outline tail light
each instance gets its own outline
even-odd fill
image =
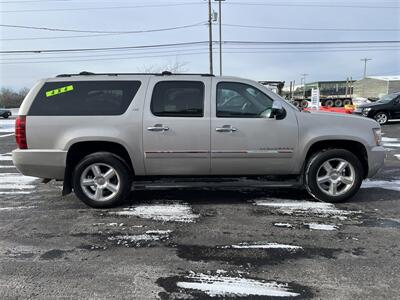
[[[27,144],[26,133],[26,116],[22,116],[22,115],[17,117],[15,127],[15,132],[16,142],[20,150],[21,149],[26,149],[28,148]]]

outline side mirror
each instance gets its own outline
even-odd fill
[[[276,120],[280,120],[285,118],[286,116],[286,111],[282,105],[282,103],[278,101],[274,101],[272,106],[271,111],[269,118],[275,118]]]

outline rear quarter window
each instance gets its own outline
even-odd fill
[[[141,84],[140,81],[65,81],[61,82],[46,82],[36,96],[29,111],[28,115],[37,116],[79,116],[102,115],[120,115],[124,113],[134,98]]]

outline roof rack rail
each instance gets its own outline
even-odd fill
[[[162,76],[189,75],[195,75],[207,77],[213,77],[216,75],[204,73],[175,73],[168,71],[164,71],[160,73],[96,73],[85,71],[83,71],[77,74],[60,74],[55,77],[63,77],[84,76],[105,76],[134,75],[149,75]]]

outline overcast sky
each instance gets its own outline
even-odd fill
[[[223,26],[223,41],[333,41],[400,40],[400,1],[349,0],[345,1],[315,0],[311,2],[306,0],[275,1],[271,0],[226,0],[223,4],[223,24],[312,29],[384,29],[388,31],[282,30]],[[157,29],[203,23],[207,21],[208,10],[206,1],[200,0],[153,1],[105,0],[1,0],[1,24],[93,31],[132,31]],[[400,44],[380,45],[332,45],[323,47],[337,47],[332,51],[320,52],[323,46],[262,46],[226,45],[224,51],[224,74],[251,78],[257,80],[283,80],[300,82],[301,73],[308,73],[307,81],[328,80],[346,80],[346,77],[361,78],[364,64],[359,59],[366,57],[373,59],[368,64],[368,75],[400,75]],[[84,70],[95,72],[135,72],[154,67],[164,66],[176,62],[185,63],[185,71],[207,73],[209,69],[206,43],[189,47],[165,48],[100,52],[1,55],[1,70],[0,87],[30,87],[40,78],[51,77],[61,73],[76,73]],[[114,47],[205,41],[209,40],[206,24],[193,27],[160,32],[65,38],[71,36],[93,35],[89,33],[60,32],[1,27],[1,50],[33,50]],[[218,75],[218,48],[215,48],[214,71]],[[218,26],[214,26],[214,40],[218,42]],[[345,7],[325,7],[326,5],[349,6]],[[213,7],[217,12],[219,6],[214,2]],[[134,7],[144,5],[153,7]]]

